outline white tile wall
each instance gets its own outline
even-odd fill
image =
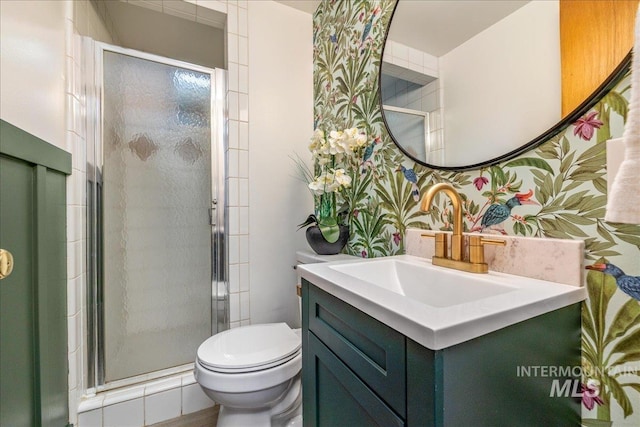
[[[248,150],[249,148],[248,127],[248,122],[240,122],[239,125],[239,148],[244,150]]]
[[[86,171],[86,153],[85,98],[82,92],[81,40],[78,34],[91,34],[94,39],[118,44],[111,19],[103,5],[85,0],[68,1],[66,36],[67,144],[73,152],[73,172],[67,183],[68,203],[67,217],[68,229],[68,277],[69,377],[70,421],[77,426],[132,426],[143,425],[194,412],[213,406],[213,402],[204,394],[191,373],[183,376],[168,389],[158,386],[156,382],[150,383],[146,391],[135,388],[124,393],[101,393],[96,396],[87,396],[84,361],[86,357],[85,305],[86,269],[86,197],[85,193]],[[229,74],[228,102],[229,106],[229,145],[226,153],[229,166],[229,211],[233,232],[229,237],[230,256],[232,312],[233,326],[250,323],[248,257],[249,246],[248,212],[249,198],[248,151],[249,147],[248,134],[249,117],[248,104],[248,8],[251,2],[229,0],[127,0],[133,4],[222,28],[228,15],[227,35],[227,58]]]
[[[426,162],[438,164],[442,162],[444,154],[442,143],[444,136],[444,132],[442,120],[444,108],[442,103],[443,91],[441,79],[439,79],[438,58],[428,54],[393,41],[388,41],[383,55],[383,60],[390,75],[404,80],[396,84],[394,96],[385,95],[385,102],[399,107],[403,107],[430,113],[429,120],[429,131],[430,151]]]
[[[238,322],[240,319],[240,293],[230,293],[229,303],[230,323]]]
[[[182,390],[182,414],[184,415],[196,412],[213,406],[213,402],[206,395],[202,389],[198,384],[183,385]]]
[[[102,408],[96,409],[79,414],[77,422],[78,426],[87,427],[102,427],[103,423]]]
[[[86,278],[85,251],[86,206],[84,188],[86,177],[86,153],[85,146],[86,128],[84,124],[85,116],[85,98],[82,93],[81,58],[80,38],[74,24],[74,18],[80,14],[88,27],[89,4],[84,4],[74,13],[72,4],[67,11],[65,27],[66,35],[66,88],[67,106],[66,117],[68,146],[73,155],[72,174],[67,181],[67,275],[68,355],[69,370],[68,377],[70,422],[77,422],[77,399],[83,392],[84,364],[83,314],[85,278]],[[90,413],[82,419],[89,426],[102,424],[101,413]]]
[[[244,292],[249,291],[249,268],[248,264],[245,263],[240,265],[239,280],[240,280],[239,284],[240,286],[239,291]]]
[[[145,396],[144,401],[145,425],[149,425],[181,416],[182,406],[182,395],[181,386],[170,390]]]
[[[116,426],[120,427],[149,425],[208,408],[213,406],[214,402],[207,397],[195,380],[192,372],[185,374],[179,374],[167,379],[161,379],[119,390],[99,394],[93,397],[88,397],[83,400],[79,409],[80,413],[77,419],[77,426],[81,427],[94,426]]]
[[[240,271],[239,264],[234,264],[229,267],[229,287],[231,293],[236,293],[240,291]]]
[[[119,403],[106,406],[103,409],[103,427],[140,427],[145,425],[144,402],[143,398],[136,398],[138,399],[129,400]]]
[[[248,125],[249,121],[248,100],[248,46],[247,42],[249,34],[247,9],[250,3],[233,1],[227,3],[227,11],[228,23],[227,27],[229,83],[229,150],[228,155],[229,191],[236,190],[235,185],[237,181],[237,194],[230,194],[229,202],[230,241],[229,248],[230,252],[229,260],[233,283],[230,287],[230,319],[232,327],[239,326],[239,320],[250,319],[248,301],[244,298],[240,298],[240,270],[248,268],[248,196]],[[233,178],[238,178],[232,184]]]
[[[400,43],[389,40],[386,44],[383,56],[383,61],[388,64],[391,64],[404,69],[405,74],[419,80],[422,79],[425,81],[415,81],[416,83],[426,84],[430,80],[439,76],[438,63],[438,58],[426,53],[407,46]],[[414,81],[411,78],[406,78],[407,80]],[[399,75],[396,77],[403,77]]]

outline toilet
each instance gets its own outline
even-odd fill
[[[293,330],[285,322],[245,326],[224,331],[209,338],[198,347],[194,372],[196,380],[211,399],[221,405],[217,423],[217,427],[262,426],[290,426],[301,425],[301,373],[302,363],[300,330]]]
[[[214,401],[221,405],[217,423],[217,427],[302,427],[301,371],[302,367],[301,330],[291,328],[285,323],[271,323],[243,326],[221,332],[207,339],[198,348],[194,370],[195,378],[207,395]],[[299,264],[322,262],[338,260],[354,260],[353,256],[343,254],[335,255],[319,255],[306,251],[298,251],[297,260]]]

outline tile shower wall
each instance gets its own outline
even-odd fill
[[[630,77],[624,77],[584,117],[538,147],[512,160],[481,169],[461,172],[451,172],[426,168],[408,159],[395,147],[382,123],[379,110],[368,96],[372,81],[376,81],[385,32],[395,2],[355,0],[351,2],[323,2],[314,18],[316,60],[314,66],[315,114],[320,126],[335,123],[351,126],[369,126],[370,135],[382,139],[374,153],[376,179],[364,189],[357,189],[362,197],[354,196],[351,209],[358,211],[352,220],[358,223],[348,245],[349,253],[366,257],[396,254],[405,252],[406,227],[451,230],[452,214],[447,198],[441,198],[436,207],[428,212],[420,212],[417,200],[411,199],[411,186],[397,170],[400,164],[416,172],[418,188],[423,189],[438,182],[452,182],[463,196],[466,230],[476,229],[488,206],[494,203],[504,203],[516,193],[528,195],[539,205],[517,206],[502,226],[505,234],[522,236],[584,240],[584,264],[607,261],[614,263],[630,275],[640,275],[640,226],[604,222],[607,181],[605,140],[621,135],[628,108]],[[596,379],[601,386],[599,403],[583,395],[583,425],[637,426],[640,422],[640,313],[638,302],[617,288],[614,277],[591,271],[585,276],[590,298],[583,304],[583,383]],[[329,84],[337,79],[352,82],[344,91]],[[351,93],[363,94],[353,101],[352,110],[342,108],[352,101]],[[326,58],[341,57],[326,68]],[[343,111],[358,111],[348,118]],[[337,46],[329,42],[339,34]],[[369,49],[360,49],[364,38]],[[380,217],[384,223],[374,222]]]
[[[442,102],[443,96],[442,80],[440,74],[438,58],[432,55],[391,40],[387,40],[383,56],[384,67],[390,70],[393,76],[403,80],[396,80],[395,88],[390,91],[385,87],[385,94],[389,92],[395,95],[382,101],[391,105],[422,111],[429,112],[429,138],[431,155],[430,159],[444,159],[443,139],[444,135],[443,123],[444,107]],[[382,82],[383,88],[388,77],[383,75]]]
[[[410,75],[414,74],[429,76],[437,78],[439,74],[438,58],[427,53],[395,41],[389,40],[385,46],[383,57],[384,62],[398,68],[398,77],[402,77],[402,74]]]
[[[191,373],[166,380],[153,381],[140,386],[89,396],[85,392],[88,383],[84,364],[86,359],[86,239],[86,119],[86,97],[82,88],[81,45],[80,34],[90,35],[95,40],[117,45],[119,41],[112,20],[102,2],[80,0],[66,3],[66,35],[67,113],[67,144],[73,155],[73,172],[68,181],[68,299],[70,422],[80,426],[122,425],[122,416],[127,417],[127,425],[145,425],[203,409],[213,404],[204,394]],[[203,23],[219,25],[208,11],[213,10],[227,15],[226,39],[227,45],[229,118],[228,122],[229,142],[227,149],[229,205],[230,317],[231,327],[250,323],[249,300],[248,227],[249,184],[248,165],[248,95],[248,48],[247,1],[232,1],[200,0],[178,1],[131,1],[132,4]]]

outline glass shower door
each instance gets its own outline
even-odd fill
[[[104,359],[104,383],[194,362],[196,349],[212,332],[212,230],[211,222],[212,192],[212,166],[212,74],[201,70],[192,69],[103,49],[102,62],[103,75],[102,174],[101,179],[102,245],[102,311],[102,340]]]
[[[428,133],[428,117],[429,113],[426,112],[397,107],[389,105],[384,105],[385,113],[385,118],[390,128],[393,129],[393,134],[397,141],[403,141],[403,146],[406,151],[412,155],[422,159],[428,159],[429,148]]]

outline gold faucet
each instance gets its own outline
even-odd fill
[[[481,236],[470,236],[470,241],[469,260],[464,260],[464,237],[462,233],[462,200],[459,194],[452,185],[445,183],[438,183],[429,188],[423,198],[421,204],[421,210],[426,212],[430,210],[433,199],[437,193],[444,192],[451,200],[453,207],[453,233],[451,239],[451,258],[448,257],[447,244],[447,235],[444,233],[435,233],[435,235],[421,234],[425,237],[435,237],[436,243],[436,250],[435,254],[432,258],[432,263],[436,265],[474,273],[486,273],[488,270],[488,266],[484,261],[484,244],[505,245],[505,240],[485,238]]]
[[[453,206],[453,233],[451,241],[451,259],[454,260],[459,261],[463,259],[463,247],[462,224],[462,200],[459,194],[452,185],[445,183],[438,183],[429,188],[422,200],[421,205],[421,210],[426,212],[430,210],[433,199],[438,192],[442,191],[450,198]]]

